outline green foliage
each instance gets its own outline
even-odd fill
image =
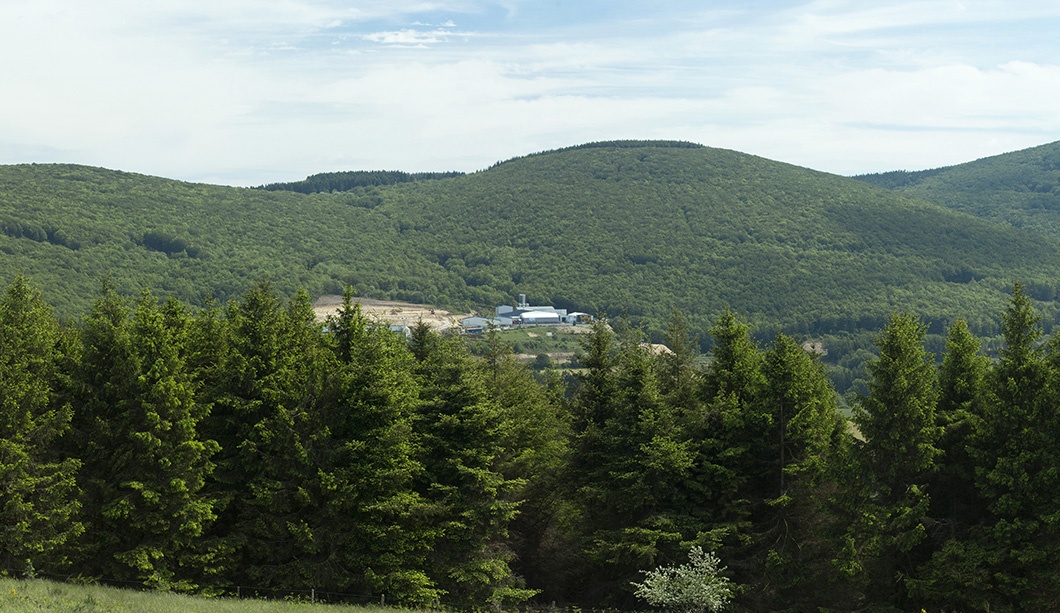
[[[602,601],[619,602],[628,599],[627,586],[639,569],[673,557],[687,539],[695,537],[688,515],[697,511],[690,509],[680,491],[689,477],[695,458],[677,411],[662,400],[653,358],[644,348],[637,333],[631,330],[618,339],[603,322],[596,322],[584,341],[583,372],[579,373],[573,408],[574,428],[568,479],[577,510],[587,594]]]
[[[458,302],[463,300],[434,263],[396,247],[397,225],[384,215],[350,204],[357,195],[297,194],[190,184],[79,166],[7,166],[0,168],[0,223],[10,231],[0,235],[0,260],[5,270],[23,271],[48,288],[57,312],[65,316],[85,314],[91,307],[101,279],[106,277],[116,293],[135,296],[143,288],[196,305],[234,300],[265,276],[277,280],[277,289],[287,295],[304,286],[314,295],[339,292],[344,285],[355,285],[359,294]]]
[[[433,602],[482,610],[535,598],[594,606],[634,606],[634,589],[680,591],[673,581],[716,549],[730,565],[721,576],[734,607],[749,610],[874,609],[1053,610],[1058,600],[1058,539],[1060,340],[1043,338],[1037,307],[1021,284],[1014,285],[995,364],[980,356],[983,345],[962,320],[951,326],[940,368],[928,348],[928,325],[910,314],[892,315],[867,366],[866,393],[855,400],[855,426],[842,419],[819,358],[784,333],[764,350],[731,309],[714,320],[712,355],[702,361],[684,316],[673,314],[666,333],[671,352],[646,343],[648,335],[625,320],[597,321],[583,338],[580,371],[535,373],[518,362],[497,332],[484,335],[476,358],[462,339],[417,326],[408,339],[365,317],[348,289],[341,309],[324,323],[316,319],[305,290],[284,301],[264,282],[227,305],[197,311],[174,299],[160,304],[146,291],[133,308],[107,286],[89,316],[71,328],[60,327],[37,291],[19,277],[0,300],[0,495],[6,572],[77,573],[84,577],[219,594],[235,585],[366,594],[419,606]],[[644,568],[657,568],[651,583],[636,581]],[[694,562],[679,567],[690,547]]]
[[[960,211],[1020,228],[1060,237],[1060,142],[1044,145],[948,167],[916,172],[895,172],[861,176],[855,178],[889,188]],[[1056,284],[1052,282],[1036,289],[1040,292],[1045,291],[1055,292]],[[1052,301],[1052,297],[1039,294],[1040,298]]]
[[[976,610],[984,607],[982,588],[989,584],[990,566],[996,564],[996,556],[984,548],[986,532],[983,527],[987,520],[987,502],[979,491],[974,446],[984,427],[984,405],[989,388],[987,378],[990,363],[980,352],[980,341],[971,334],[963,320],[958,320],[950,329],[946,349],[939,372],[940,393],[937,416],[941,431],[938,446],[942,454],[936,464],[936,472],[930,484],[931,500],[930,516],[938,523],[930,534],[932,555],[909,581],[911,593],[925,603]]]
[[[934,516],[958,523],[968,523],[982,508],[982,502],[976,490],[974,468],[975,464],[969,452],[973,439],[982,427],[983,410],[989,361],[980,354],[980,341],[970,333],[965,320],[958,320],[950,329],[946,350],[939,372],[939,384],[940,392],[937,415],[941,433],[938,445],[942,455],[937,464],[937,476],[932,485]]]
[[[347,290],[341,309],[327,321],[331,349],[338,361],[329,365],[333,375],[328,384],[329,395],[315,412],[310,459],[317,468],[312,484],[314,508],[307,520],[318,540],[318,549],[312,560],[314,585],[331,585],[339,589],[385,593],[398,602],[425,603],[439,597],[423,564],[434,534],[416,518],[429,510],[427,501],[413,491],[416,480],[422,477],[423,469],[414,456],[413,423],[418,401],[413,358],[400,337],[368,320]]]
[[[879,357],[868,365],[871,376],[868,395],[860,398],[855,410],[855,421],[865,440],[849,460],[854,473],[845,485],[851,519],[847,537],[852,549],[843,553],[849,571],[863,574],[868,602],[885,603],[901,608],[908,607],[904,578],[912,574],[918,561],[924,556],[922,544],[927,536],[927,513],[930,502],[927,486],[933,474],[939,451],[935,445],[939,435],[935,417],[935,405],[937,401],[936,370],[933,360],[924,349],[925,326],[912,314],[893,314],[888,326],[878,338]]]
[[[81,462],[74,457],[64,457],[59,448],[60,439],[68,430],[72,414],[70,405],[59,401],[59,390],[65,377],[64,366],[69,348],[64,346],[64,334],[38,290],[31,288],[24,277],[19,276],[6,288],[0,301],[0,484],[0,569],[34,567],[44,570],[59,570],[64,564],[69,544],[83,532],[83,525],[77,518],[79,490],[74,479]]]
[[[134,295],[144,288],[197,305],[236,298],[267,274],[285,296],[304,286],[313,297],[352,286],[357,295],[466,307],[493,307],[520,293],[564,307],[600,314],[628,313],[658,338],[672,309],[681,310],[694,334],[704,338],[710,324],[728,305],[745,315],[766,339],[778,331],[823,339],[830,365],[871,344],[871,335],[895,309],[920,312],[941,346],[943,329],[961,315],[975,334],[994,336],[1008,281],[1019,276],[1042,305],[1047,329],[1056,318],[1054,239],[961,214],[862,183],[737,153],[684,143],[621,141],[597,143],[513,159],[483,172],[437,180],[397,180],[398,173],[348,173],[364,186],[328,194],[347,173],[324,176],[322,191],[310,194],[197,185],[77,166],[6,166],[0,170],[0,261],[4,269],[27,272],[47,288],[57,310],[65,316],[87,312],[102,276],[122,295]],[[843,365],[838,377],[851,382],[860,376]]]
[[[743,597],[754,609],[787,610],[795,611],[836,604],[827,587],[833,583],[834,574],[828,562],[831,555],[829,535],[836,531],[838,520],[828,501],[835,491],[832,469],[844,446],[846,424],[836,409],[836,395],[819,361],[789,337],[780,334],[765,355],[764,373],[768,382],[764,400],[771,409],[774,426],[767,431],[776,444],[771,451],[774,489],[767,491],[765,503],[755,518],[752,569],[747,580],[749,589]]]
[[[756,342],[751,338],[749,325],[739,320],[732,310],[726,310],[710,330],[714,343],[710,362],[704,376],[702,395],[706,400],[706,420],[694,423],[703,430],[692,438],[699,441],[702,466],[711,479],[699,485],[718,494],[711,506],[718,512],[722,510],[734,527],[742,532],[763,500],[776,494],[776,477],[777,437],[761,435],[774,429],[774,420],[770,408],[763,400],[767,385],[764,369],[764,356]]]
[[[1013,286],[1011,301],[1003,316],[1002,327],[1005,342],[998,361],[989,375],[990,389],[983,413],[983,424],[971,444],[976,462],[976,481],[989,513],[977,544],[987,552],[985,566],[990,575],[991,594],[985,599],[999,604],[1003,601],[1027,603],[1045,610],[1054,606],[1060,596],[1053,583],[1049,588],[1040,582],[1046,577],[1056,577],[1060,572],[1053,547],[1060,535],[1060,522],[1056,510],[1060,504],[1060,476],[1055,468],[1060,460],[1055,434],[1060,427],[1055,396],[1056,371],[1051,368],[1040,343],[1039,316],[1021,284]]]
[[[309,458],[313,399],[323,395],[320,363],[327,351],[304,295],[284,308],[269,285],[262,284],[247,292],[239,302],[231,303],[227,309],[226,324],[230,345],[221,356],[220,378],[206,432],[222,444],[217,459],[216,495],[229,501],[219,520],[219,538],[226,539],[236,553],[235,564],[243,581],[308,588],[309,572],[299,561],[314,554],[322,537],[315,536],[308,523],[312,506],[310,490],[316,471]]]
[[[351,191],[357,188],[374,187],[416,181],[444,179],[462,176],[462,172],[410,173],[398,171],[348,171],[346,172],[322,173],[309,176],[304,181],[285,183],[275,183],[262,186],[262,189],[270,191],[291,191],[307,194],[321,192]]]
[[[180,304],[171,301],[161,308],[150,293],[145,292],[131,317],[116,294],[106,290],[82,330],[84,356],[74,379],[73,393],[78,449],[84,463],[86,514],[93,521],[87,540],[88,567],[113,579],[142,581],[145,585],[167,589],[195,590],[199,577],[219,571],[211,541],[201,538],[215,517],[215,502],[202,491],[214,467],[211,458],[219,449],[216,442],[199,438],[198,424],[209,410],[197,401],[195,383],[184,359],[186,314]]]
[[[835,395],[819,361],[786,335],[779,335],[765,358],[765,372],[768,383],[768,396],[772,401],[775,421],[780,435],[780,494],[784,495],[788,477],[799,477],[805,475],[811,484],[824,476],[840,431],[845,427],[838,416]]]
[[[1050,375],[1040,341],[1042,332],[1038,324],[1040,318],[1020,283],[1013,286],[1012,300],[1002,319],[1002,328],[1005,344],[992,373],[991,395],[986,405],[983,427],[974,445],[985,469],[980,475],[984,491],[994,513],[1003,518],[1011,518],[1033,511],[1025,505],[1048,505],[1047,492],[1042,489],[1052,478],[1051,470],[1040,473],[1032,468],[1053,459],[1046,455],[1051,448],[1043,439],[1055,420],[1052,399],[1047,395]]]
[[[868,365],[871,376],[868,395],[860,399],[855,417],[857,425],[867,442],[861,454],[882,500],[893,500],[932,471],[938,450],[934,445],[938,437],[934,411],[937,400],[936,375],[933,356],[928,355],[923,345],[926,329],[916,317],[909,314],[895,314],[877,342],[879,357]]]
[[[689,562],[679,566],[660,567],[650,571],[645,571],[645,580],[641,583],[634,583],[635,595],[651,606],[686,613],[698,613],[718,611],[725,609],[731,599],[735,589],[731,581],[721,574],[727,569],[720,567],[720,559],[713,553],[705,553],[699,546],[694,546],[688,553]]]
[[[978,294],[992,305],[991,318],[1002,303],[1004,278],[985,271],[1001,262],[967,241],[973,235],[1005,252],[1014,246],[997,244],[997,233],[969,219],[959,220],[946,212],[854,183],[734,153],[706,148],[670,148],[647,145],[640,147],[596,147],[529,156],[450,182],[397,186],[379,211],[415,215],[418,222],[401,237],[433,251],[442,267],[459,274],[476,289],[498,291],[502,299],[518,291],[588,311],[650,318],[656,326],[675,307],[686,313],[696,332],[706,332],[707,322],[730,305],[756,323],[800,333],[876,329],[895,308],[914,308],[944,322],[956,317],[967,296]],[[965,262],[995,281],[980,284],[947,282],[944,274],[955,262]],[[1041,265],[1026,260],[1016,266],[1028,271]],[[887,295],[886,286],[907,288],[907,292]]]
[[[496,331],[491,329],[484,340],[488,350],[479,363],[490,399],[501,411],[499,470],[510,482],[519,484],[510,495],[519,502],[519,511],[510,524],[508,540],[514,556],[511,562],[513,572],[524,580],[527,586],[552,588],[542,598],[563,597],[559,587],[571,570],[574,546],[569,531],[574,506],[564,496],[566,469],[569,458],[570,416],[564,397],[564,384],[553,371],[540,375],[544,380],[543,385],[527,367],[517,362]]]
[[[944,394],[942,406],[959,418],[946,424],[961,436],[950,445],[964,443],[965,453],[955,453],[944,475],[955,484],[958,503],[944,520],[947,529],[913,586],[924,601],[984,611],[1045,611],[1054,609],[1060,596],[1056,589],[1058,526],[1056,511],[1058,507],[1056,470],[1049,468],[1057,462],[1055,389],[1056,383],[1055,357],[1042,347],[1039,316],[1021,284],[1016,283],[1002,321],[1005,342],[997,362],[986,368],[974,352],[976,344],[959,326],[950,334],[954,341],[944,363]]]
[[[464,345],[454,338],[440,336],[421,323],[412,330],[411,347],[417,363],[414,370],[420,389],[420,401],[416,414],[418,452],[417,457],[425,470],[415,486],[430,506],[426,512],[433,522],[433,538],[426,561],[427,572],[440,591],[454,601],[467,605],[523,601],[535,592],[520,587],[509,566],[513,554],[505,544],[509,524],[517,513],[518,502],[513,495],[522,484],[518,479],[510,479],[502,472],[504,416],[499,405],[492,401],[485,378]]]

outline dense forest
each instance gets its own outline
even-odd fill
[[[375,187],[400,183],[457,177],[463,174],[459,172],[421,173],[410,173],[399,171],[349,171],[345,172],[323,173],[312,175],[301,181],[263,185],[261,189],[272,191],[290,191],[307,194],[322,192],[349,191],[359,188],[370,187]]]
[[[900,191],[734,152],[681,142],[613,140],[511,159],[477,173],[350,172],[315,175],[302,182],[249,189],[193,184],[75,165],[0,165],[0,270],[33,278],[61,318],[86,314],[104,278],[119,295],[134,296],[144,288],[198,307],[234,299],[265,278],[284,296],[303,286],[313,297],[353,288],[356,296],[426,303],[446,308],[489,310],[525,293],[531,302],[610,316],[626,315],[660,341],[670,312],[680,310],[707,352],[713,339],[707,329],[729,307],[747,319],[758,342],[768,342],[779,332],[821,343],[829,372],[840,389],[865,389],[864,359],[873,352],[872,337],[895,309],[916,311],[928,326],[927,347],[940,353],[948,326],[963,317],[992,356],[1002,341],[998,318],[1013,280],[1020,279],[1038,304],[1046,333],[1057,322],[1060,234],[1025,227],[974,208],[916,199]],[[1008,177],[1014,169],[1038,182],[1036,194],[1058,181],[1044,166],[1019,166],[1017,153],[999,157],[996,177]],[[1008,195],[989,196],[1002,179],[987,185],[953,174],[952,201],[973,194],[992,198],[990,211],[1004,210]],[[1046,146],[1038,157],[1049,158],[1056,146]]]
[[[637,608],[632,585],[654,567],[685,562],[691,551],[715,551],[733,585],[734,610],[876,610],[1055,611],[1060,605],[1059,397],[1060,345],[1042,334],[1036,302],[1016,283],[1002,311],[1000,356],[989,361],[963,318],[950,325],[941,357],[926,349],[927,324],[911,312],[893,312],[876,332],[865,393],[854,399],[852,421],[837,412],[837,396],[818,359],[784,333],[762,346],[737,314],[727,309],[711,323],[711,360],[695,360],[697,343],[681,313],[672,313],[665,334],[670,352],[648,350],[643,330],[622,319],[596,323],[582,344],[579,371],[531,373],[492,337],[483,357],[472,357],[463,339],[416,326],[408,339],[366,318],[348,290],[341,310],[325,322],[316,321],[304,290],[286,299],[262,282],[222,305],[201,309],[145,292],[131,302],[105,284],[82,319],[59,319],[40,291],[19,276],[0,295],[0,569],[212,594],[241,586],[326,590],[413,605],[437,602],[462,609],[550,601],[588,608]]]
[[[1019,228],[1038,232],[1055,237],[1060,235],[1060,142],[986,158],[950,167],[911,172],[899,171],[859,176],[855,178],[983,218],[1003,222]]]

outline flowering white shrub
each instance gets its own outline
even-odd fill
[[[650,571],[643,571],[647,578],[641,583],[632,583],[635,589],[635,595],[647,602],[650,606],[690,613],[699,613],[720,611],[728,604],[733,592],[733,582],[720,574],[726,568],[720,567],[720,560],[713,552],[705,553],[700,546],[693,546],[689,553],[689,563],[680,566],[660,567]]]

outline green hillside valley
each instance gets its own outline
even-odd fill
[[[613,141],[533,154],[468,174],[354,170],[250,189],[203,185],[70,164],[0,166],[0,494],[0,610],[40,610],[53,597],[77,610],[155,606],[98,589],[102,584],[212,599],[220,606],[259,597],[377,603],[419,610],[806,611],[1054,611],[1060,604],[1060,340],[1056,332],[1060,234],[995,210],[1007,191],[976,204],[957,189],[981,172],[953,170],[847,178],[683,141]],[[596,314],[595,320],[566,328],[488,330],[475,335],[437,330],[421,320],[397,331],[365,309],[491,313],[521,294],[528,302]],[[1001,169],[1040,167],[1047,148],[974,163],[997,169],[991,186],[1022,184]],[[914,193],[916,185],[946,178],[937,192]],[[89,584],[85,591],[24,577]]]
[[[941,349],[943,329],[961,314],[976,333],[994,339],[999,333],[997,315],[1014,280],[1020,279],[1040,303],[1047,331],[1056,319],[1057,235],[1028,231],[1000,218],[984,219],[968,207],[949,206],[840,177],[735,152],[676,142],[621,141],[588,145],[513,159],[477,173],[336,173],[263,190],[191,184],[89,167],[45,165],[0,166],[0,262],[9,275],[23,273],[48,291],[48,298],[63,316],[83,315],[104,283],[128,296],[145,288],[198,305],[222,303],[267,278],[285,295],[302,286],[313,296],[339,293],[349,285],[356,295],[488,311],[524,292],[532,302],[604,315],[626,315],[648,328],[657,341],[671,312],[680,311],[707,346],[709,322],[728,307],[747,318],[762,341],[780,330],[822,343],[844,389],[857,374],[844,371],[853,352],[871,347],[871,336],[894,310],[911,310],[926,318],[934,349]]]

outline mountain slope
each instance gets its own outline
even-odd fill
[[[777,329],[815,335],[877,330],[891,310],[912,309],[928,319],[935,333],[959,314],[967,317],[978,332],[992,334],[1007,291],[1016,277],[1049,289],[1060,275],[1056,240],[980,219],[857,181],[734,152],[680,143],[595,143],[511,160],[485,171],[457,177],[357,188],[347,192],[307,194],[199,185],[80,166],[30,165],[0,167],[0,265],[7,275],[27,272],[65,314],[85,311],[106,276],[118,290],[132,294],[144,286],[197,303],[230,298],[260,278],[269,278],[285,293],[304,285],[312,294],[333,293],[350,283],[360,295],[459,306],[491,306],[526,292],[531,301],[610,314],[626,312],[658,328],[675,307],[686,313],[698,330],[728,305],[752,320],[764,334]],[[1041,305],[1052,322],[1055,304]]]
[[[1014,277],[1046,282],[1057,267],[1053,241],[979,220],[843,178],[730,151],[657,147],[631,148],[575,148],[516,160],[453,182],[406,185],[386,191],[378,211],[410,225],[402,238],[446,267],[478,285],[527,293],[532,299],[604,311],[665,317],[673,307],[694,315],[713,314],[730,305],[762,326],[817,333],[878,326],[893,309],[913,309],[940,323],[961,314],[994,320]]]
[[[990,157],[954,166],[915,172],[898,171],[860,176],[855,178],[940,204],[949,208],[1011,225],[1060,237],[1060,141],[1049,144]]]
[[[350,195],[308,195],[193,184],[81,166],[58,165],[0,166],[0,264],[8,274],[28,273],[63,313],[74,314],[87,310],[105,277],[121,293],[135,293],[144,287],[200,304],[210,299],[222,301],[240,293],[258,279],[272,279],[280,291],[288,293],[302,285],[314,293],[340,292],[343,282],[363,277],[373,289],[386,288],[388,283],[422,283],[426,263],[395,248],[398,233],[388,219],[359,205],[361,201]]]

